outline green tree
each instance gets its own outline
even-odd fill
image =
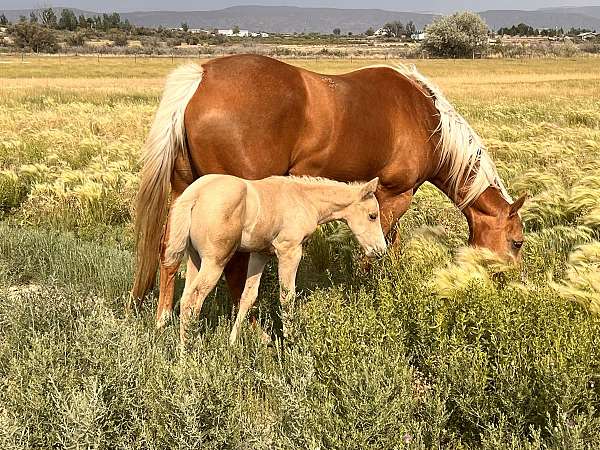
[[[477,14],[470,12],[462,12],[447,16],[442,17],[436,20],[426,28],[426,35],[423,44],[424,49],[428,51],[432,56],[439,57],[446,57],[461,58],[470,57],[475,53],[484,52],[488,44],[488,28],[485,22]]]
[[[232,31],[234,35],[238,35],[240,33],[240,29],[238,25],[235,25],[232,30]]]
[[[58,22],[58,28],[60,29],[73,31],[76,30],[78,23],[77,17],[75,15],[70,9],[63,9],[61,12],[61,16]]]
[[[83,32],[75,32],[77,33],[72,33],[66,38],[66,42],[69,46],[76,47],[80,47],[84,46],[85,42],[85,36]]]
[[[9,21],[8,20],[4,14],[3,12],[0,16],[0,25],[4,26],[9,25]]]
[[[200,41],[200,37],[195,34],[193,34],[189,33],[185,40],[188,45],[198,45]]]
[[[84,29],[89,28],[89,23],[84,15],[83,14],[79,16],[78,21],[78,27]]]
[[[509,28],[508,27],[500,28],[497,33],[501,35],[522,36],[532,36],[539,35],[539,32],[531,26],[527,24],[523,23],[519,23],[518,25],[514,25]]]
[[[384,25],[384,28],[386,32],[386,35],[399,38],[406,34],[406,31],[404,25],[399,21],[392,21],[394,22],[389,22]]]
[[[189,30],[189,26],[188,26],[187,22],[182,22],[181,25],[181,29],[185,32],[187,32]]]
[[[56,28],[57,26],[57,18],[52,8],[46,8],[40,12],[40,20],[42,24],[46,27],[51,28]]]
[[[370,27],[365,31],[365,35],[369,36],[373,36],[374,34],[374,29],[371,27]]]
[[[337,36],[339,36],[341,33],[341,29],[339,28],[334,28],[333,30],[333,34]]]
[[[416,26],[413,21],[410,21],[406,24],[405,29],[406,35],[409,37],[417,33],[417,29]]]
[[[58,46],[56,36],[54,31],[37,23],[19,22],[11,27],[10,32],[16,47],[34,52],[55,53],[58,51]]]
[[[38,23],[38,18],[35,12],[33,11],[30,12],[29,21],[31,23]]]
[[[111,40],[112,40],[115,46],[122,47],[126,47],[128,44],[128,40],[126,34],[122,32],[116,32],[111,36]]]

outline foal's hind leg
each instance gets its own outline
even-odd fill
[[[216,285],[220,278],[225,264],[220,264],[211,258],[203,258],[199,272],[195,277],[185,289],[180,304],[180,339],[183,346],[185,344],[187,328],[191,319],[198,316],[202,307],[204,300]]]
[[[239,333],[241,326],[249,310],[254,304],[257,298],[260,281],[265,266],[269,259],[268,256],[257,253],[253,253],[250,258],[244,290],[241,297],[239,309],[236,320],[230,335],[230,343],[232,346],[235,342]]]

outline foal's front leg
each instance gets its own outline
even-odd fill
[[[286,339],[290,336],[291,326],[291,319],[294,307],[295,291],[295,284],[297,271],[302,255],[302,244],[283,250],[277,250],[278,263],[278,270],[280,289],[281,315],[283,326],[283,335]]]

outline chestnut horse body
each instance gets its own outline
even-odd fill
[[[375,66],[340,75],[325,75],[298,68],[270,58],[251,55],[239,55],[212,60],[200,66],[189,65],[176,70],[169,79],[145,148],[145,160],[137,203],[137,271],[132,297],[140,302],[153,285],[159,261],[163,261],[167,233],[163,229],[169,193],[175,198],[199,176],[212,173],[228,174],[247,179],[259,179],[274,175],[309,175],[347,181],[368,180],[379,176],[380,185],[377,195],[380,206],[383,231],[394,239],[394,224],[406,211],[417,188],[426,181],[433,183],[462,209],[469,223],[471,244],[485,247],[518,260],[522,241],[522,225],[517,213],[523,198],[512,204],[480,139],[468,124],[450,105],[439,90],[415,70],[402,67]],[[177,268],[160,264],[160,296],[156,318],[161,326],[173,309],[174,278]],[[233,296],[239,298],[246,277],[247,255],[240,254],[231,260],[225,272]]]

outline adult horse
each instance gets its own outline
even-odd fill
[[[337,76],[315,73],[263,56],[241,55],[215,59],[201,65],[189,64],[176,69],[169,77],[144,149],[144,163],[136,207],[137,266],[132,295],[140,307],[146,293],[153,287],[160,261],[160,290],[156,325],[161,326],[172,311],[175,275],[178,267],[163,263],[169,224],[163,227],[168,209],[169,192],[173,201],[200,175],[212,173],[229,174],[248,179],[259,179],[274,175],[309,175],[344,181],[366,180],[379,177],[380,187],[377,193],[384,233],[393,233],[394,224],[405,213],[416,190],[422,183],[429,181],[445,193],[464,213],[470,229],[469,244],[486,248],[519,261],[523,238],[521,221],[517,212],[523,203],[524,197],[512,203],[479,137],[469,125],[454,109],[439,90],[416,70],[400,66],[373,66]],[[240,298],[246,274],[248,255],[238,254],[228,264],[225,275],[233,297]]]

